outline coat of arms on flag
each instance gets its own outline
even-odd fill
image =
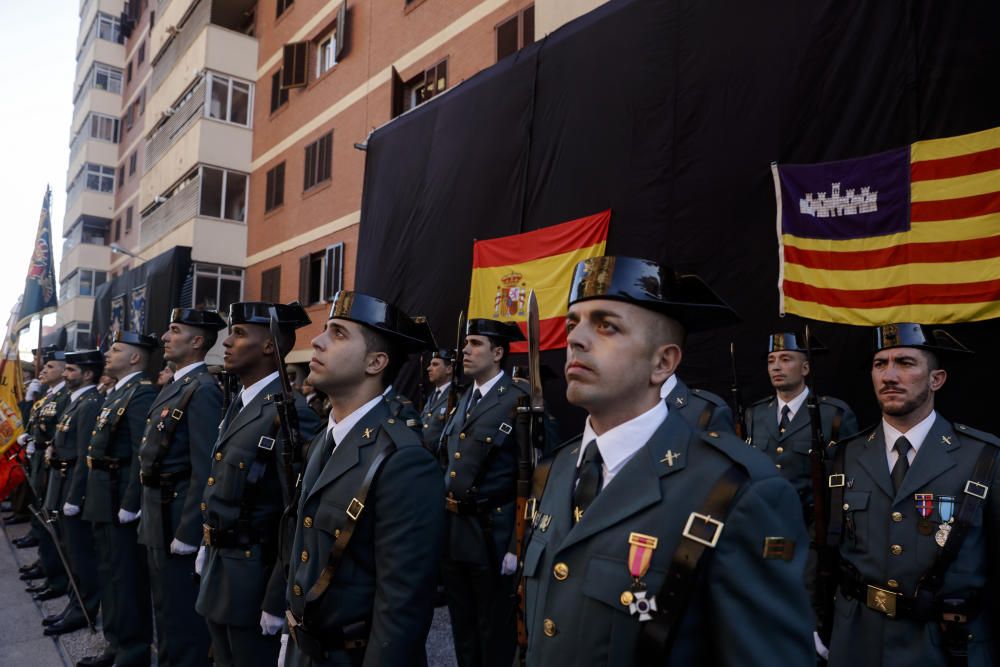
[[[513,271],[501,277],[501,285],[498,285],[494,307],[494,319],[507,319],[524,316],[526,299],[529,290],[523,280],[523,274]]]
[[[871,156],[811,165],[772,165],[777,203],[780,309],[806,318],[857,325],[875,325],[908,320],[936,325],[1000,317],[1000,127],[970,134],[920,142]]]

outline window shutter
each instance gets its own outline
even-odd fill
[[[281,88],[286,89],[296,87],[303,87],[307,85],[308,42],[297,42],[284,45]]]
[[[300,258],[299,291],[299,302],[303,304],[309,304],[310,264],[310,255],[306,254]]]
[[[346,40],[347,6],[347,0],[344,0],[338,12],[336,20],[336,32],[335,37],[336,41],[335,60],[339,63],[345,50]]]

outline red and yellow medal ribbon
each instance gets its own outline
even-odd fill
[[[658,545],[658,538],[640,533],[632,532],[629,537],[630,550],[629,551],[628,562],[629,570],[633,578],[638,579],[642,578],[648,570],[650,565],[652,556],[654,551]]]

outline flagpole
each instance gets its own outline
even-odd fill
[[[36,349],[34,357],[35,374],[35,378],[40,377],[41,365],[42,343],[42,316],[39,316],[38,321],[38,336]]]

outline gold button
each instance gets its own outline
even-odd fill
[[[556,632],[556,626],[553,620],[549,619],[544,619],[543,624],[543,631],[546,636],[551,637],[555,636]]]
[[[303,521],[303,525],[307,528],[311,528],[313,524],[313,520],[312,517],[306,516]]]
[[[485,440],[486,443],[492,443],[492,438],[488,436]]]
[[[900,522],[904,519],[902,513],[898,512],[893,512],[891,516],[893,522]]]
[[[891,546],[890,550],[893,555],[899,555],[902,553],[903,549],[901,545],[896,544]]]
[[[634,600],[634,594],[630,591],[624,591],[620,597],[620,601],[623,606],[627,606],[631,605]]]
[[[461,454],[460,452],[456,452],[454,455],[454,459],[458,460],[461,459]]]
[[[202,511],[207,511],[207,504],[203,502],[200,505],[201,512]]]
[[[893,579],[889,579],[891,580],[888,580],[887,585],[891,588],[898,588],[899,586],[899,582]]]
[[[209,486],[213,486],[215,483],[215,481],[213,477],[209,477],[207,481],[207,485]]]
[[[395,422],[396,421],[392,418],[391,418],[386,421],[390,424],[394,424]]]
[[[776,464],[776,468],[780,470],[782,468],[781,464]]]
[[[452,471],[448,474],[451,478],[455,478],[457,475],[456,471]]]
[[[306,550],[302,550],[300,557],[301,562],[307,562],[309,558],[309,554]]]
[[[560,562],[556,563],[553,569],[553,575],[557,580],[562,581],[568,578],[569,572],[569,568],[564,562]]]
[[[463,432],[462,434],[461,432],[459,438],[463,440],[466,438],[466,434]]]
[[[240,470],[244,470],[245,468],[245,463],[241,461],[239,464],[239,468]]]
[[[709,432],[708,435],[713,438],[717,438],[719,437],[718,433],[713,431],[714,432]]]
[[[249,559],[252,555],[252,551],[250,550],[246,550],[245,552],[245,556]]]
[[[776,453],[780,454],[784,451],[783,447],[780,446],[776,448]]]
[[[297,584],[296,584],[292,586],[292,591],[295,596],[301,596],[303,592],[301,586]]]
[[[850,505],[848,503],[844,503],[843,506],[843,510],[845,510],[845,511],[850,509]]]
[[[339,538],[341,531],[340,529],[336,529],[334,534],[335,536],[335,538]]]
[[[221,452],[217,452],[215,455],[215,460],[217,461],[221,461],[222,459],[222,454]]]

